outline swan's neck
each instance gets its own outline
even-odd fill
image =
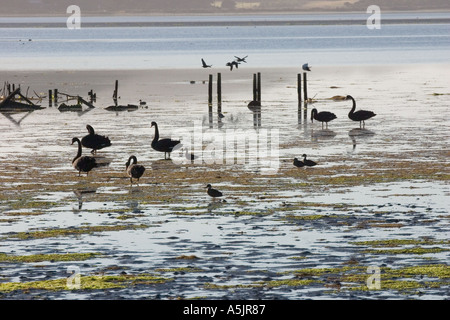
[[[155,132],[154,136],[153,143],[157,142],[159,139],[159,130],[157,125],[155,123],[154,127],[155,125]]]
[[[74,158],[72,162],[72,163],[82,155],[82,149],[80,140],[76,140],[78,145],[78,149],[77,154]]]
[[[350,114],[351,114],[355,111],[356,107],[356,103],[353,97],[351,97],[352,103],[352,108],[349,113]]]

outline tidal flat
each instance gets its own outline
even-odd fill
[[[92,88],[97,94],[96,108],[75,112],[60,112],[55,105],[27,114],[2,114],[0,121],[0,178],[0,299],[278,299],[287,300],[322,299],[448,299],[449,273],[449,122],[449,74],[442,65],[388,67],[318,67],[308,75],[310,103],[306,106],[297,102],[296,72],[289,68],[243,69],[231,76],[222,69],[222,118],[218,117],[216,100],[209,114],[207,102],[208,70],[185,70],[33,72],[5,72],[1,79],[44,93],[55,87],[63,92],[85,96]],[[70,139],[87,134],[86,123],[111,138],[112,146],[97,152],[97,157],[109,164],[80,176],[70,163],[77,151]],[[237,132],[277,134],[278,147],[258,154],[257,161],[239,161],[239,149],[231,155],[213,143]],[[149,126],[152,121],[158,122],[161,136],[181,138],[189,148],[196,131],[201,133],[201,148],[192,150],[201,155],[220,154],[219,161],[185,161],[183,151],[172,152],[170,161],[150,147],[155,131]],[[357,107],[374,111],[378,115],[367,121],[364,130],[346,116],[352,104],[329,98],[348,94],[356,98]],[[120,102],[139,104],[140,98],[148,104],[131,112],[112,112],[104,109],[112,103],[111,96],[115,79],[119,79]],[[262,74],[262,105],[260,114],[256,114],[246,106],[252,99],[252,76],[256,71]],[[125,162],[133,153],[147,170],[138,183],[131,185],[125,170]],[[333,111],[337,116],[325,130],[309,117],[312,108]],[[292,160],[304,154],[318,162],[317,167],[293,167]],[[207,183],[223,192],[223,198],[213,199],[205,193]],[[74,271],[79,277],[79,286],[73,287]]]

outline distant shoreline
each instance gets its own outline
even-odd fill
[[[293,26],[298,25],[302,26],[315,25],[366,25],[366,19],[343,19],[341,20],[268,20],[260,21],[175,21],[121,22],[82,22],[82,27],[94,28],[97,27],[190,27],[213,26]],[[382,19],[382,24],[450,24],[450,18],[409,18],[401,19],[397,18],[395,19]],[[0,28],[45,28],[66,27],[66,23],[56,22],[29,22],[7,23],[0,23]]]

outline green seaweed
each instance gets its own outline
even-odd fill
[[[83,290],[99,290],[115,288],[123,288],[140,284],[159,284],[173,280],[169,278],[164,278],[152,275],[145,274],[141,275],[120,275],[116,276],[112,275],[104,276],[80,276],[79,281],[79,287],[73,284],[76,283],[75,279],[65,278],[61,279],[47,280],[28,282],[14,282],[0,283],[0,292],[8,292],[20,290],[24,291],[32,290],[30,289],[53,291],[76,290],[80,289]]]
[[[23,240],[34,239],[39,239],[53,237],[70,236],[75,235],[90,234],[98,232],[121,231],[121,230],[138,229],[146,228],[149,226],[144,224],[136,225],[128,224],[130,225],[121,225],[89,226],[74,228],[59,228],[44,230],[40,230],[25,232],[12,233],[7,236],[3,237],[3,239],[10,238],[15,238]]]
[[[93,258],[103,254],[100,253],[76,253],[54,254],[47,254],[25,255],[20,256],[8,255],[0,252],[0,262],[27,263],[32,262],[53,261],[51,262],[58,261],[81,261]]]

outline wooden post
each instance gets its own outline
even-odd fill
[[[253,74],[253,101],[257,101],[257,78],[256,74]]]
[[[257,101],[260,102],[261,102],[261,73],[259,72],[258,71],[257,87]]]
[[[113,99],[116,100],[117,100],[118,96],[118,80],[116,80],[115,83],[115,87],[113,95]]]
[[[301,82],[302,82],[301,78],[301,74],[300,72],[297,76],[297,85],[298,101],[299,105],[301,105],[302,97],[301,90],[302,92]]]
[[[222,97],[221,80],[221,73],[218,73],[217,76],[217,93],[218,105],[218,109],[217,110],[219,115],[221,112]]]
[[[58,89],[54,89],[54,100],[55,106],[58,102]]]
[[[212,95],[213,79],[213,75],[211,74],[209,75],[208,90],[208,105],[211,106],[212,106],[213,97]]]
[[[52,91],[53,90],[49,89],[48,94],[49,105],[51,108],[52,104]]]
[[[304,96],[304,100],[306,103],[308,99],[307,92],[307,74],[305,71],[303,74],[303,86]]]

